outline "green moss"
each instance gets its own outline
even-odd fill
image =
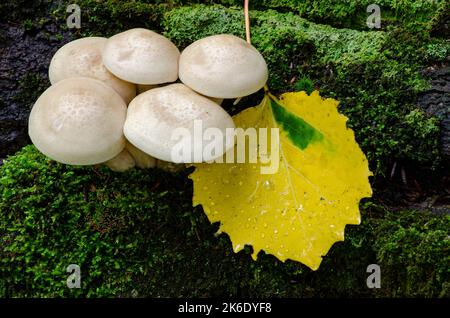
[[[444,61],[449,55],[450,57],[450,40],[432,39],[426,46],[426,58],[431,61]]]
[[[448,296],[450,279],[448,267],[450,221],[448,217],[410,211],[389,212],[369,202],[363,205],[363,223],[359,226],[348,226],[346,233],[346,240],[336,244],[325,258],[319,270],[315,272],[298,263],[290,261],[283,263],[261,251],[257,262],[251,259],[249,247],[237,254],[233,253],[230,241],[225,234],[214,236],[217,226],[209,224],[201,208],[191,208],[192,187],[186,171],[173,175],[155,169],[130,171],[122,174],[112,172],[104,168],[64,166],[47,159],[32,146],[28,146],[0,166],[0,297],[86,296],[91,297],[114,296],[142,297],[147,296],[184,296],[188,297],[227,296],[259,297],[346,296]],[[373,262],[381,266],[382,289],[374,290],[366,288],[367,266]],[[69,289],[66,285],[66,266],[77,263],[81,267],[82,289]]]
[[[22,26],[25,31],[29,31],[33,29],[34,28],[34,24],[32,20],[31,19],[27,19],[23,21]]]
[[[2,271],[2,278],[11,291],[16,290],[15,295],[20,295],[21,288],[28,293],[33,289],[36,296],[68,296],[72,295],[105,296],[120,293],[122,288],[131,281],[130,275],[137,275],[143,266],[147,269],[148,263],[152,261],[152,247],[145,240],[158,237],[162,245],[158,248],[163,248],[165,239],[158,229],[161,225],[171,223],[173,218],[187,209],[188,200],[185,194],[181,203],[178,194],[186,185],[186,181],[182,179],[163,177],[158,177],[158,172],[146,173],[135,171],[124,175],[107,173],[102,169],[66,167],[47,160],[32,147],[27,147],[23,154],[1,166],[0,187],[1,198],[0,209],[2,215],[1,226],[2,244],[7,244],[1,253],[2,268],[8,268],[8,272]],[[84,284],[91,287],[81,290],[70,290],[65,287],[65,269],[71,263],[80,264],[85,275]],[[159,185],[164,179],[178,185],[178,189],[167,182]],[[125,180],[136,180],[133,186]],[[15,188],[18,182],[22,184],[21,188]],[[28,176],[21,173],[29,169]],[[138,255],[142,253],[145,257],[140,259]],[[150,191],[154,186],[158,191]],[[170,209],[174,214],[167,213]],[[176,226],[171,230],[176,231]]]
[[[375,2],[371,0],[310,0],[306,1],[298,0],[260,0],[256,1],[250,1],[250,9],[261,10],[274,9],[281,12],[291,12],[309,20],[315,22],[327,24],[341,28],[350,28],[362,30],[368,30],[366,22],[368,17],[371,13],[366,12],[367,7]],[[428,1],[426,0],[412,0],[408,1],[398,0],[382,0],[375,3],[380,6],[382,28],[392,25],[399,26],[413,32],[429,31],[443,22],[449,11],[450,7],[447,0]],[[201,2],[209,4],[218,3],[227,6],[243,6],[243,1],[236,0],[201,1],[189,0],[171,1],[178,4],[190,4]]]
[[[90,0],[58,1],[60,2],[35,1],[31,4],[22,0],[18,1],[7,0],[0,5],[0,14],[13,20],[31,18],[52,8],[53,14],[63,23],[67,15],[65,11],[67,5],[73,3],[79,4],[82,10],[83,27],[81,31],[83,35],[95,35],[101,30],[105,33],[112,34],[117,30],[138,26],[144,26],[158,30],[160,18],[163,12],[182,5],[190,5],[200,3],[211,5],[220,4],[231,7],[243,7],[243,1],[239,0],[170,0],[166,1],[138,0],[129,1],[109,0],[102,1]],[[309,1],[287,0],[264,0],[260,1],[250,1],[250,8],[258,10],[274,9],[280,12],[291,12],[311,21],[330,25],[341,28],[351,28],[361,30],[368,30],[366,20],[369,15],[366,11],[367,6],[374,2],[370,0],[359,1],[353,0],[340,1],[334,0],[315,0]],[[398,0],[394,1],[386,0],[376,2],[381,8],[382,25],[383,29],[390,25],[400,26],[411,32],[418,32],[429,31],[444,23],[450,8],[448,2],[444,0],[430,1],[422,0],[406,1]]]
[[[390,268],[383,277],[392,287],[393,294],[397,295],[405,293],[409,296],[414,297],[424,295],[449,296],[448,286],[450,277],[450,270],[448,266],[450,262],[450,236],[448,236],[450,215],[438,218],[422,214],[420,218],[416,213],[400,213],[396,215],[390,213],[387,218],[380,223],[378,231],[384,235],[378,238],[373,246],[381,263]]]
[[[252,11],[252,43],[262,52],[270,67],[271,74],[270,87],[276,90],[283,89],[290,80],[289,75],[294,75],[299,67],[309,65],[313,58],[321,65],[333,63],[344,69],[350,64],[374,62],[387,38],[383,32],[364,32],[334,29],[328,26],[313,24],[292,14],[281,14],[271,10],[263,12]],[[244,38],[244,19],[242,10],[232,10],[219,6],[191,6],[171,10],[165,14],[164,26],[168,37],[181,47],[185,47],[192,42],[206,36],[222,33],[231,33]]]
[[[311,94],[313,92],[314,88],[314,84],[312,80],[305,76],[304,76],[295,82],[294,86],[294,90],[297,91],[305,91],[309,94]]]

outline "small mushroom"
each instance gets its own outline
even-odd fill
[[[176,81],[178,77],[178,62],[180,53],[177,47],[167,38],[152,31],[141,28],[136,28],[115,35],[108,39],[103,52],[103,62],[108,70],[118,77],[126,81],[138,84],[159,84]]]
[[[162,87],[153,89],[137,96],[129,105],[124,130],[126,138],[135,146],[146,153],[158,159],[171,162],[182,163],[209,161],[219,157],[234,145],[234,139],[227,138],[227,128],[235,128],[233,120],[220,106],[207,98],[196,93],[183,84],[172,84]],[[209,128],[215,128],[224,138],[208,141],[203,138],[205,131]],[[173,153],[174,148],[181,145],[190,150],[189,155],[182,159],[174,158]],[[216,146],[218,150],[209,154],[197,151],[204,148],[205,144]],[[172,135],[183,130],[190,138],[182,139]],[[195,125],[200,124],[201,128]]]
[[[106,162],[105,161],[105,165],[114,171],[119,172],[123,172],[128,170],[136,166],[141,169],[152,168],[156,166],[156,159],[145,153],[140,150],[127,141],[124,150],[115,157]]]
[[[106,166],[112,170],[116,172],[124,172],[134,167],[135,167],[136,163],[134,159],[127,149],[123,149],[117,156],[113,158],[106,162],[105,163]]]
[[[127,141],[125,148],[131,155],[133,157],[137,167],[143,169],[156,167],[156,159],[140,150]]]
[[[225,34],[206,37],[197,41],[188,46],[181,54],[179,64],[179,76],[181,81],[192,89],[201,94],[206,96],[220,98],[236,98],[249,95],[261,89],[265,84],[268,78],[268,72],[267,65],[263,57],[254,47],[236,36]]]
[[[136,85],[120,79],[107,70],[102,61],[102,51],[108,39],[101,37],[87,37],[72,41],[63,46],[56,52],[51,61],[49,68],[49,78],[52,85],[64,79],[72,77],[87,77],[96,79],[101,81],[113,88],[120,94],[127,104],[136,96]]]
[[[123,133],[123,127],[126,117],[127,108],[125,102],[116,91],[102,82],[94,79],[83,77],[75,77],[62,80],[50,87],[38,98],[31,111],[29,119],[29,135],[36,148],[47,156],[61,163],[76,165],[91,165],[105,162],[119,154],[125,146],[125,139]]]

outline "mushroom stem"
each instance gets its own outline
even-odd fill
[[[246,37],[246,41],[250,44],[251,44],[250,29],[249,9],[249,0],[245,0],[244,3],[244,11],[245,21]]]
[[[134,160],[135,162],[137,167],[143,169],[152,168],[156,166],[156,159],[140,150],[133,145],[129,142],[127,141],[125,148]]]
[[[124,172],[134,167],[135,165],[135,161],[134,159],[129,152],[125,149],[115,157],[104,163],[107,167],[116,172]]]

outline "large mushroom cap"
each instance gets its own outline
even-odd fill
[[[126,105],[120,95],[107,85],[100,81],[89,78],[78,77],[61,80],[46,90],[38,99],[32,108],[29,120],[29,135],[34,145],[45,155],[55,160],[66,164],[87,165],[102,163],[118,155],[125,146],[125,139],[123,133],[123,125],[126,118]]]
[[[233,35],[222,34],[207,37],[199,40],[188,46],[181,54],[179,63],[179,76],[181,81],[194,90],[206,96],[220,98],[233,98],[247,96],[259,90],[265,85],[268,77],[268,71],[266,63],[263,57],[254,47],[243,40]]]
[[[136,28],[115,35],[108,39],[103,52],[103,62],[110,72],[122,79],[137,84],[159,84],[176,81],[178,77],[178,62],[180,53],[178,49],[169,39],[150,30],[140,28]]]
[[[49,78],[51,83],[54,84],[64,79],[74,77],[87,77],[97,79],[112,87],[120,94],[127,104],[136,96],[136,86],[133,84],[120,79],[107,70],[102,61],[102,51],[108,39],[101,37],[88,37],[75,40],[68,43],[59,49],[52,58],[49,68]]]
[[[213,141],[222,146],[219,152],[210,155],[201,154],[200,160],[192,154],[198,145],[202,147],[212,142],[203,140],[203,132],[209,128],[217,128],[221,133],[226,138],[226,129],[235,127],[232,119],[219,105],[205,97],[196,93],[183,84],[172,84],[159,88],[155,88],[137,96],[129,105],[124,130],[125,135],[129,142],[146,153],[158,159],[175,163],[207,161],[217,158],[234,145],[234,139],[220,140]],[[187,160],[177,160],[173,155],[172,151],[181,142],[189,147],[194,144]],[[181,141],[173,135],[178,127],[188,132],[191,139]],[[201,134],[194,133],[195,127],[201,121],[202,131],[196,131]]]

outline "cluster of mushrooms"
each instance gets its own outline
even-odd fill
[[[254,93],[265,85],[268,75],[267,66],[261,54],[252,46],[236,36],[225,34],[210,36],[194,42],[181,52],[168,38],[149,30],[136,28],[115,35],[109,38],[97,37],[88,37],[75,40],[61,47],[52,58],[49,69],[50,87],[40,96],[32,108],[29,120],[29,135],[34,145],[46,156],[61,163],[75,165],[94,165],[103,163],[115,171],[124,171],[136,166],[140,168],[164,167],[173,161],[171,153],[176,141],[171,138],[172,131],[180,127],[192,131],[194,120],[202,120],[202,130],[214,127],[224,132],[228,128],[234,128],[233,120],[220,105],[224,98],[236,99]],[[217,158],[226,152],[225,145],[222,153],[215,153]],[[200,161],[209,161],[215,159],[207,156]]]

